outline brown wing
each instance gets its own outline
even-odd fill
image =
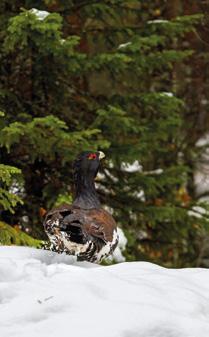
[[[80,224],[82,228],[86,233],[87,234],[93,236],[91,237],[99,238],[106,242],[108,241],[112,241],[113,237],[114,230],[116,229],[116,224],[113,218],[109,213],[102,209],[93,209],[87,210],[78,208],[74,208],[73,205],[71,209],[71,214],[65,217],[64,221],[63,219],[64,224],[73,224],[76,226]]]
[[[64,204],[59,207],[53,209],[49,211],[46,215],[44,223],[45,225],[49,220],[54,221],[58,220],[60,224],[60,227],[69,225],[76,226],[80,225],[86,234],[92,236],[92,237],[101,239],[106,242],[109,241],[111,242],[113,238],[113,233],[116,228],[116,224],[113,218],[109,213],[102,209],[92,209],[88,210],[77,208],[68,204]]]
[[[115,229],[116,231],[116,224],[113,218],[109,213],[102,209],[92,209],[87,211],[86,212],[84,218],[84,227],[85,229],[88,234],[94,237],[98,237],[104,241],[110,241],[110,243],[113,239],[113,234]]]

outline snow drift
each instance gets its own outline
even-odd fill
[[[75,258],[46,251],[22,247],[0,247],[0,337],[7,337],[70,337],[205,337],[209,337],[209,270],[203,269],[183,269],[179,270],[167,269],[149,263],[141,262],[123,263],[110,266],[99,266],[84,262],[77,263]]]

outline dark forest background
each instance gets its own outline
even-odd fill
[[[207,135],[209,128],[209,1],[180,0],[166,1],[122,1],[118,0],[94,1],[45,0],[41,1],[24,0],[20,1],[2,0],[0,4],[0,211],[1,215],[0,230],[0,243],[7,244],[39,245],[40,241],[46,239],[42,225],[44,211],[63,202],[72,202],[72,161],[80,151],[89,149],[105,151],[106,156],[97,183],[98,192],[102,202],[112,212],[128,238],[126,260],[146,260],[172,267],[193,266],[209,266],[208,190],[205,181],[197,181],[198,172],[207,168]]]

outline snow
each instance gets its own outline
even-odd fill
[[[143,171],[143,166],[138,162],[140,161],[136,160],[135,161],[131,163],[123,162],[121,164],[121,169],[122,171],[131,173],[134,172],[142,172],[146,175],[152,175],[154,174],[159,175],[163,173],[163,169],[162,168],[158,168],[154,170],[148,171]]]
[[[209,144],[209,134],[207,133],[200,138],[198,140],[196,143],[196,146],[199,147],[208,146]]]
[[[162,168],[159,168],[154,170],[148,171],[144,171],[144,174],[147,175],[160,175],[164,172]]]
[[[194,180],[196,192],[197,196],[201,196],[209,193],[209,142],[209,134],[207,133],[201,137],[196,143],[196,148],[201,148],[205,147],[201,156],[196,166],[196,170],[194,174]]]
[[[129,42],[122,44],[121,43],[118,47],[118,49],[122,49],[127,47],[128,46],[132,44],[133,43],[129,41]]]
[[[0,246],[0,304],[1,308],[0,323],[0,337],[67,337],[71,336],[80,337],[209,337],[209,270],[197,268],[193,269],[166,269],[150,263],[142,262],[136,262],[122,263],[110,266],[99,266],[83,262],[77,263],[75,258],[46,251],[23,247],[6,247]]]
[[[126,172],[142,172],[143,167],[142,166],[139,162],[140,161],[136,160],[132,163],[128,163],[124,162],[121,163],[121,170],[125,171]]]
[[[150,20],[146,22],[149,24],[155,24],[168,23],[169,21],[168,20],[160,19],[156,19],[154,20]]]
[[[188,212],[189,215],[197,218],[201,218],[205,215],[206,217],[207,213],[207,210],[204,208],[200,206],[193,206],[191,211],[190,209]]]
[[[171,92],[163,92],[162,91],[161,96],[173,97],[175,95]]]
[[[133,193],[133,197],[134,196],[143,202],[147,201],[146,200],[144,190],[139,190],[141,191],[136,191]]]
[[[204,106],[208,105],[209,101],[208,100],[204,98],[205,99],[200,100],[201,104]]]
[[[198,170],[195,172],[194,177],[195,188],[197,196],[200,196],[204,194],[205,193],[209,194],[209,166],[206,162],[205,164],[199,164],[198,166]]]
[[[32,8],[30,11],[31,13],[36,15],[37,19],[41,21],[45,19],[50,13],[46,11],[42,11],[35,8]]]

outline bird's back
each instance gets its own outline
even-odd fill
[[[44,223],[45,230],[51,241],[53,250],[60,252],[64,251],[69,254],[76,255],[79,260],[87,260],[91,262],[98,262],[103,258],[107,256],[113,252],[118,242],[118,238],[116,224],[112,216],[108,212],[101,208],[97,209],[96,208],[90,209],[82,209],[73,205],[64,204],[59,207],[53,209],[47,213]]]

